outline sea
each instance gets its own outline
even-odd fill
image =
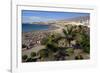
[[[51,25],[38,24],[33,24],[25,23],[23,24],[22,25],[22,32],[26,32],[37,31],[44,30],[48,30],[50,26]]]

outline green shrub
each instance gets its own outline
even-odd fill
[[[22,61],[23,59],[24,61],[29,57],[27,55],[23,55],[22,57]]]
[[[74,49],[72,48],[68,48],[67,50],[66,48],[66,52],[68,55],[72,55],[74,53]]]
[[[75,56],[75,59],[78,60],[84,59],[82,55],[79,55]]]
[[[32,58],[28,58],[26,62],[36,62],[37,60],[38,59]]]
[[[83,47],[84,52],[89,53],[90,53],[90,39],[88,35],[84,34],[83,35],[82,39],[81,44],[80,42],[82,49]]]
[[[38,53],[38,54],[41,58],[45,58],[48,57],[48,50],[46,49],[41,49]]]
[[[36,53],[35,52],[31,52],[30,56],[32,57],[32,58],[36,56]]]

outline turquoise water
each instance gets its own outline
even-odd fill
[[[44,30],[48,30],[50,26],[48,25],[36,24],[22,24],[22,32],[28,32],[33,31]]]

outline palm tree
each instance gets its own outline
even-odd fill
[[[73,30],[74,28],[74,26],[70,25],[66,25],[66,29],[63,29],[63,32],[65,36],[65,38],[68,42],[70,48],[71,46],[71,40],[75,39],[73,38],[74,34]]]
[[[90,39],[88,35],[84,34],[83,33],[82,41],[80,42],[82,49],[83,47],[84,52],[89,53],[90,53]]]

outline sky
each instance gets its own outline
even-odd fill
[[[72,18],[80,16],[89,16],[89,13],[83,13],[69,12],[57,12],[45,11],[41,11],[27,10],[22,10],[22,23],[26,23],[39,22],[43,22],[55,20],[61,20],[65,19]]]

